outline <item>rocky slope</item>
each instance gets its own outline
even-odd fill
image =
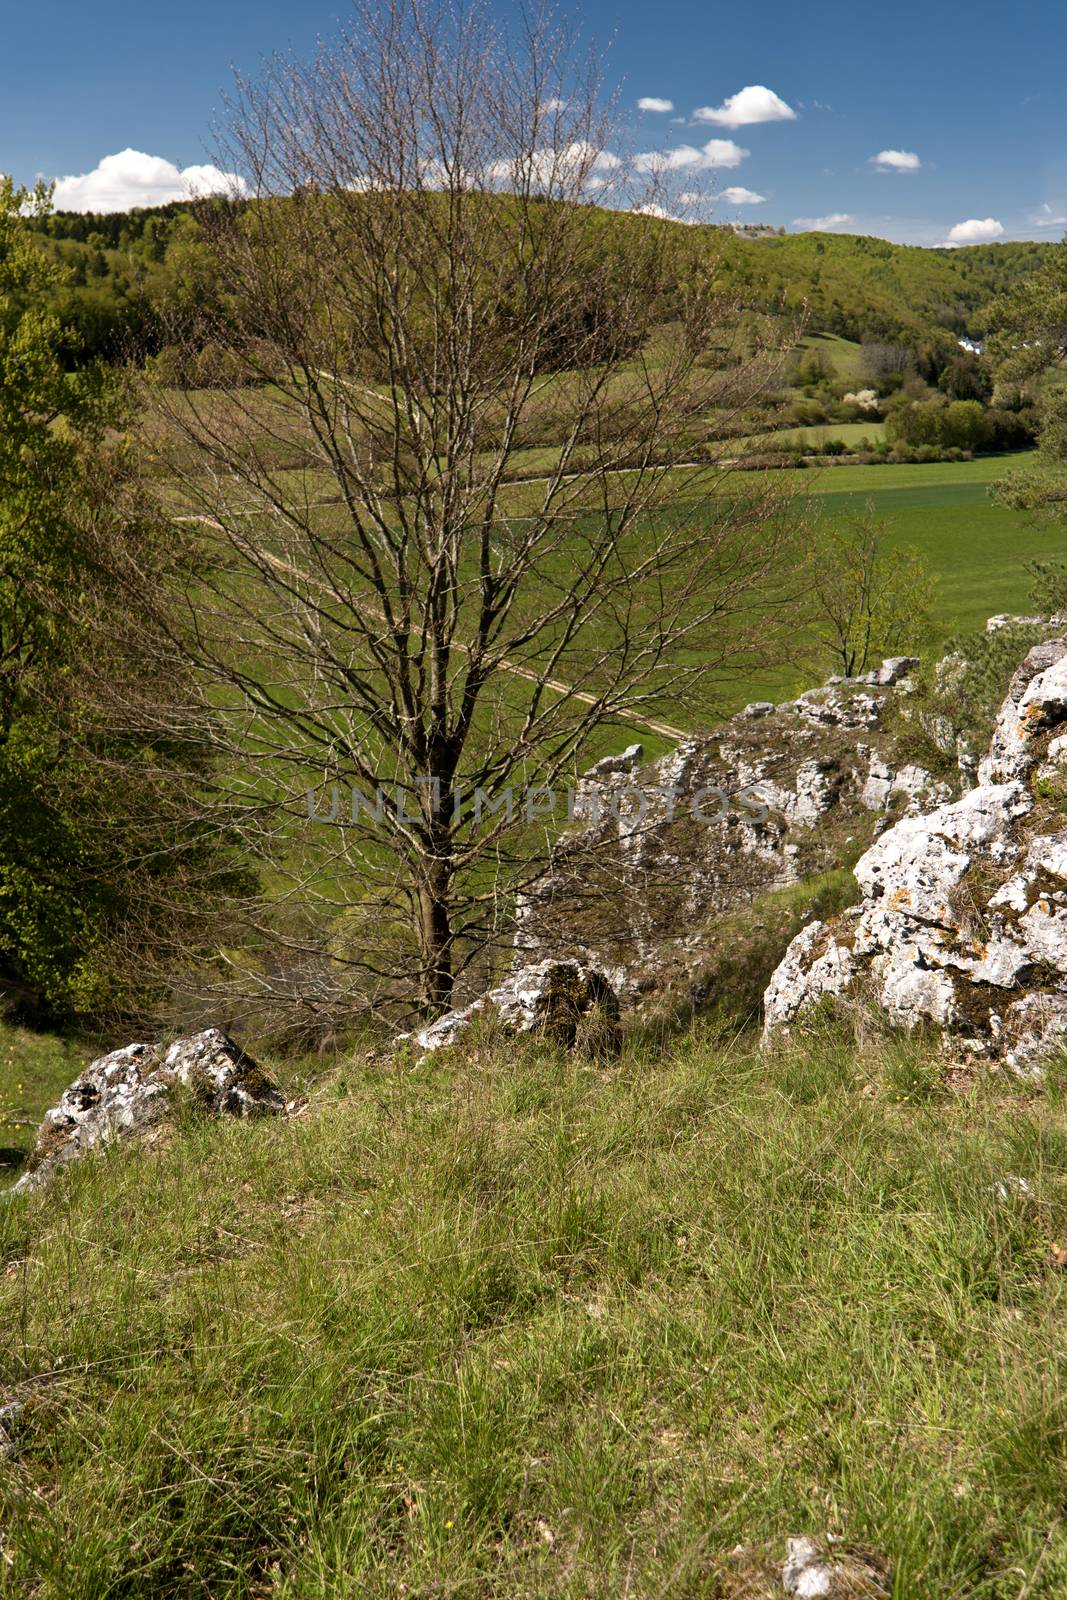
[[[889,710],[908,691],[913,658],[896,658],[859,681],[834,680],[785,704],[753,703],[707,738],[685,740],[665,759],[642,765],[639,745],[597,764],[585,777],[578,793],[584,824],[567,835],[555,852],[549,871],[522,907],[517,945],[520,963],[565,956],[604,970],[628,1001],[697,982],[712,925],[771,891],[794,885],[859,853],[889,817],[951,798],[950,788],[904,758]]]
[[[952,1031],[970,1049],[1002,1057],[1019,1071],[1029,1071],[1067,1035],[1067,636],[1031,648],[1010,684],[975,786],[956,801],[905,817],[878,838],[854,867],[863,902],[829,923],[813,922],[794,938],[764,997],[768,1038],[794,1026],[815,1003],[828,997],[864,998],[881,1006],[893,1022],[909,1027],[928,1022]]]

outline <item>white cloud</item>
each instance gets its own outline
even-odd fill
[[[639,215],[645,215],[678,223],[691,223],[692,219],[676,215],[670,212],[665,208],[653,202],[645,204],[632,208],[633,213]]]
[[[737,167],[750,152],[736,144],[733,140],[712,139],[699,148],[689,145],[683,145],[664,151],[639,153],[634,159],[634,166],[639,172],[689,170],[702,170]]]
[[[649,112],[666,113],[673,111],[674,105],[670,99],[651,96],[646,96],[638,99],[637,105],[640,110]]]
[[[892,149],[887,149],[870,158],[871,162],[879,171],[894,172],[910,172],[920,170],[922,163],[918,155],[914,152]]]
[[[528,180],[535,189],[550,189],[580,182],[591,188],[605,187],[608,175],[620,167],[621,163],[618,156],[587,141],[576,141],[558,148],[547,146],[517,160],[503,159],[492,162],[486,170],[486,177],[503,185],[519,186]]]
[[[1054,210],[1048,203],[1043,203],[1036,214],[1031,219],[1031,225],[1044,228],[1060,228],[1067,227],[1067,216]]]
[[[749,85],[726,99],[720,108],[702,107],[694,111],[694,121],[712,123],[729,128],[734,128],[766,122],[795,120],[796,112],[772,90],[762,85]]]
[[[991,217],[984,219],[969,219],[954,226],[949,231],[947,243],[961,245],[990,242],[999,238],[1004,234],[1004,227],[1000,221]]]
[[[543,113],[550,114],[556,113],[565,109],[566,103],[562,98],[554,97],[543,102],[540,108]]]
[[[853,223],[855,219],[851,214],[843,213],[833,213],[821,217],[809,218],[796,218],[793,222],[793,226],[809,231],[830,231]]]
[[[740,186],[729,186],[722,191],[720,198],[729,204],[736,205],[757,205],[765,203],[766,197],[760,194]]]
[[[120,152],[104,157],[93,170],[83,175],[61,177],[55,184],[54,204],[57,210],[106,212],[158,205],[199,195],[247,191],[243,180],[210,164],[194,165],[181,169],[166,159],[128,148]]]

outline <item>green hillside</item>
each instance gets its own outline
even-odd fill
[[[996,244],[956,250],[938,250],[894,244],[874,237],[809,233],[727,241],[723,255],[729,276],[753,302],[769,306],[780,300],[790,307],[806,307],[812,329],[853,339],[926,339],[950,333],[984,334],[988,301],[1042,265],[1053,246],[1031,242]]]
[[[949,251],[897,245],[873,237],[811,233],[750,238],[721,227],[687,227],[648,217],[589,209],[595,225],[629,229],[636,241],[649,230],[671,230],[679,260],[679,279],[692,257],[717,257],[723,288],[736,291],[752,309],[804,312],[810,331],[859,340],[902,341],[919,346],[944,344],[960,332],[983,333],[989,299],[1040,266],[1053,246],[1039,243],[1006,243]],[[214,294],[213,273],[197,219],[205,206],[218,207],[228,203],[218,200],[104,214],[57,213],[33,223],[68,273],[68,283],[56,293],[56,310],[73,331],[68,350],[72,365],[92,354],[118,359],[133,342],[157,349],[162,337],[156,323],[158,312],[208,303]]]

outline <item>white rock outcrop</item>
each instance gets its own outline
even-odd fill
[[[400,1036],[395,1043],[410,1042],[428,1053],[457,1045],[479,1017],[487,1013],[494,1015],[503,1033],[514,1035],[540,1034],[568,1048],[575,1042],[582,1018],[595,1011],[601,1026],[600,1049],[611,1048],[615,1042],[619,1011],[618,996],[604,973],[572,960],[546,960],[518,968],[504,982],[464,1008],[451,1011],[417,1032]]]
[[[1003,1055],[1016,1068],[1027,1071],[1067,1033],[1067,813],[1033,790],[1051,748],[1062,740],[1067,717],[1067,639],[1036,645],[1015,675],[996,721],[990,752],[979,767],[980,784],[957,801],[902,818],[861,857],[854,870],[864,897],[860,906],[830,926],[813,922],[794,939],[764,995],[766,1036],[787,1029],[823,996],[857,995],[879,1003],[894,1022],[910,1027],[925,1021],[955,1030],[976,1047]],[[880,801],[890,776],[872,762],[867,786]]]
[[[670,754],[654,762],[636,762],[635,747],[592,768],[579,782],[574,827],[559,840],[546,871],[519,903],[516,956],[525,962],[565,955],[609,974],[619,993],[635,1005],[654,1004],[662,994],[703,996],[706,930],[724,913],[751,905],[758,897],[833,868],[856,839],[870,840],[874,813],[899,815],[951,797],[951,790],[905,756],[899,737],[900,720],[886,712],[908,700],[915,657],[893,657],[858,679],[835,678],[783,704],[755,700],[707,736],[683,739]]]
[[[183,1085],[213,1114],[246,1117],[277,1113],[285,1109],[284,1097],[250,1057],[221,1030],[211,1029],[177,1041],[164,1051],[151,1044],[132,1043],[95,1060],[66,1090],[57,1105],[45,1114],[27,1168],[14,1190],[39,1188],[61,1167],[108,1141],[144,1134],[166,1116],[175,1085]]]

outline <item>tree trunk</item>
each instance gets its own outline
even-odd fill
[[[436,860],[429,863],[419,890],[420,1002],[426,1012],[435,1016],[450,1006],[454,980],[453,967],[451,914],[451,869],[447,862]]]

